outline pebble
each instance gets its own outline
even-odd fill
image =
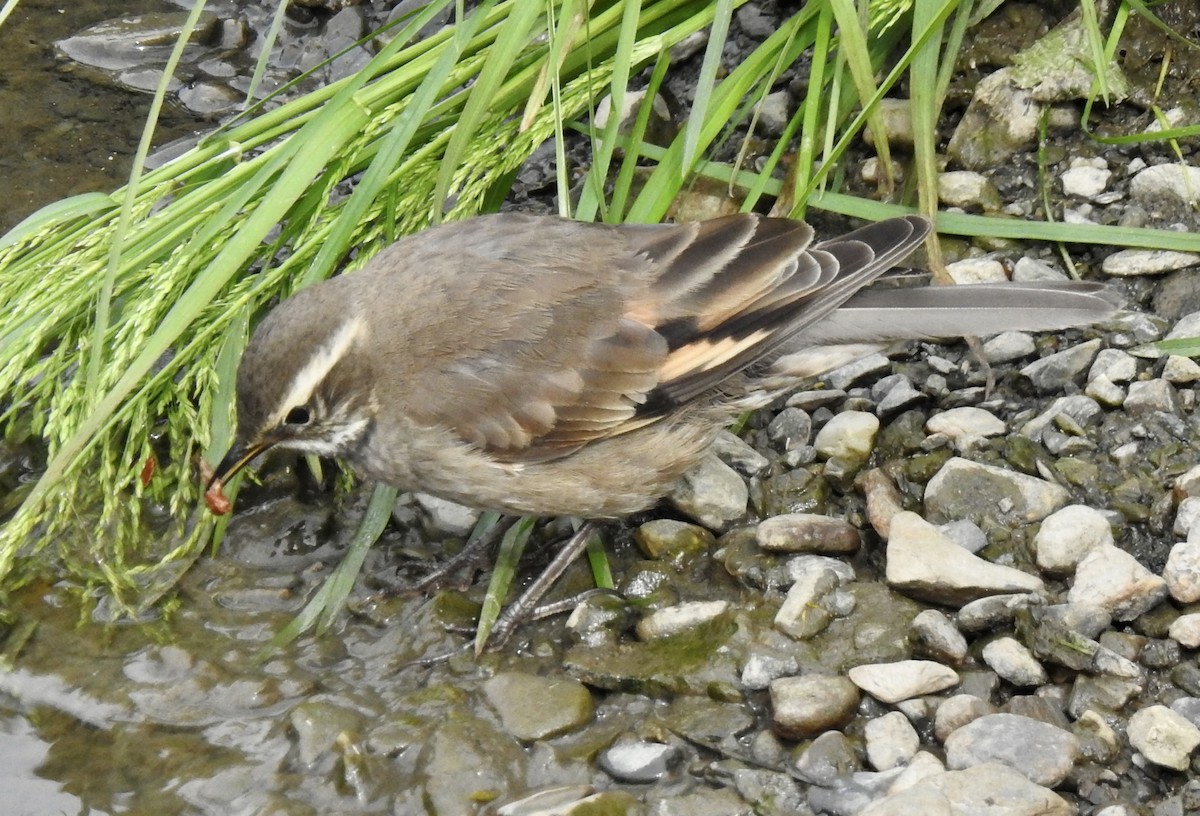
[[[1102,264],[1102,271],[1107,275],[1118,277],[1127,277],[1156,275],[1187,268],[1200,264],[1200,255],[1186,252],[1166,250],[1125,249],[1114,252],[1106,257]]]
[[[1094,339],[1042,358],[1021,369],[1021,374],[1029,379],[1039,393],[1048,394],[1061,392],[1074,383],[1089,369],[1101,347],[1101,340]]]
[[[1056,574],[1068,574],[1074,572],[1080,560],[1089,552],[1099,547],[1112,546],[1114,542],[1111,527],[1106,517],[1098,511],[1084,505],[1070,505],[1059,510],[1046,517],[1034,538],[1034,547],[1038,566],[1045,571]]]
[[[727,601],[692,601],[658,609],[648,614],[637,623],[636,632],[641,640],[646,641],[673,636],[696,628],[712,621],[726,614],[730,607]]]
[[[996,713],[996,708],[991,703],[972,694],[959,693],[941,701],[936,710],[933,727],[935,737],[942,743],[955,731],[968,723],[986,715]]]
[[[858,705],[860,696],[855,684],[845,677],[824,675],[804,675],[806,676],[780,678],[770,684],[769,691],[772,709],[772,720],[775,731],[784,738],[799,739],[808,738],[828,730],[840,727],[849,721]]]
[[[1151,209],[1157,208],[1157,198],[1161,196],[1170,196],[1182,204],[1191,205],[1197,203],[1197,196],[1200,196],[1200,168],[1180,163],[1171,163],[1152,166],[1146,168],[1135,175],[1130,182],[1130,194],[1133,199],[1145,203]]]
[[[546,677],[522,672],[501,672],[483,682],[483,690],[489,704],[499,713],[503,729],[517,739],[526,742],[553,738],[581,728],[592,720],[594,708],[590,692],[581,682],[565,676]]]
[[[1191,649],[1200,648],[1200,613],[1188,613],[1180,616],[1171,622],[1168,631],[1169,636],[1185,647]]]
[[[958,684],[959,676],[954,670],[933,661],[917,660],[905,660],[897,662],[859,665],[850,669],[846,675],[856,686],[882,702],[890,704],[928,694],[932,694]]]
[[[860,769],[857,751],[847,736],[839,731],[826,731],[815,738],[811,743],[800,755],[795,764],[795,770],[800,779],[813,785],[831,786]]]
[[[861,539],[856,529],[845,520],[822,515],[805,513],[791,513],[772,517],[765,520],[756,527],[755,534],[758,545],[766,550],[776,552],[840,554],[857,552],[861,544]]]
[[[988,258],[970,258],[946,264],[946,271],[949,276],[956,284],[967,285],[985,283],[992,283],[1007,282],[1008,278],[1003,264],[996,260]]]
[[[1164,364],[1161,377],[1168,382],[1177,385],[1189,385],[1200,379],[1200,364],[1190,358],[1177,355],[1168,355]]]
[[[886,553],[886,580],[890,586],[907,594],[935,602],[957,605],[989,595],[1018,592],[1038,592],[1044,587],[1041,579],[1013,568],[990,563],[964,550],[914,512],[900,512],[893,518]]]
[[[841,459],[857,462],[865,461],[873,449],[876,435],[880,427],[880,420],[873,414],[860,411],[843,411],[832,418],[822,427],[815,437],[814,446],[818,454],[825,459]]]
[[[1137,711],[1129,718],[1127,734],[1131,746],[1152,763],[1179,771],[1188,771],[1192,751],[1200,744],[1200,729],[1182,715],[1162,705],[1151,705]]]
[[[1176,543],[1170,551],[1162,576],[1172,598],[1181,603],[1187,604],[1200,601],[1200,540]]]
[[[1180,414],[1180,404],[1176,390],[1170,383],[1163,379],[1133,382],[1129,386],[1127,395],[1123,403],[1125,411],[1135,417],[1160,412]]]
[[[925,428],[930,433],[942,433],[955,441],[964,438],[985,438],[1003,434],[1006,430],[1006,424],[993,414],[981,408],[965,406],[952,409],[935,414],[928,419]]]
[[[1031,356],[1036,352],[1036,344],[1031,334],[1025,332],[1007,331],[988,339],[983,345],[984,356],[987,361],[994,364],[1007,362]]]
[[[900,712],[894,711],[868,721],[864,729],[864,738],[868,763],[877,770],[884,771],[907,764],[916,754],[920,744],[920,737],[907,718]]]
[[[1022,643],[1011,637],[1000,637],[990,642],[983,648],[981,656],[984,662],[1002,678],[1015,686],[1022,687],[1039,686],[1047,682],[1048,678],[1046,672],[1034,656]]]
[[[1118,621],[1133,620],[1162,601],[1168,594],[1166,581],[1148,570],[1130,554],[1114,546],[1095,548],[1081,560],[1076,570],[1074,583],[1068,593],[1068,601],[1072,603],[1087,603],[1102,606]]]
[[[1079,751],[1079,741],[1072,733],[1041,721],[1013,714],[998,713],[982,716],[955,730],[945,741],[946,763],[949,769],[963,769],[996,761],[1011,768],[1033,783],[1050,787],[1060,784],[1071,770]]]
[[[774,619],[774,628],[796,639],[808,639],[823,631],[837,614],[831,594],[837,590],[840,584],[838,577],[833,571],[822,567],[806,569],[790,588],[784,601]]]
[[[682,759],[680,749],[675,746],[633,739],[621,739],[600,754],[597,759],[598,763],[603,770],[617,780],[628,783],[639,784],[652,783],[663,777],[674,766]]]
[[[1125,383],[1137,377],[1138,367],[1138,359],[1121,349],[1103,349],[1097,354],[1088,374],[1089,381],[1103,375],[1115,383]]]
[[[634,540],[642,552],[649,558],[677,563],[691,556],[710,551],[715,548],[715,538],[710,531],[697,525],[672,519],[654,519],[639,526],[634,532]]]
[[[676,484],[668,499],[678,510],[711,530],[725,531],[745,516],[749,497],[749,489],[740,475],[714,455],[704,456],[699,464],[689,470]]]
[[[904,788],[857,811],[857,816],[963,816],[971,815],[1022,816],[1072,816],[1078,812],[1073,806],[1046,787],[1035,784],[1018,772],[1000,763],[991,762],[962,770],[929,775],[909,787]]]
[[[1100,166],[1091,163],[1086,159],[1074,159],[1070,168],[1062,173],[1060,177],[1064,194],[1085,198],[1091,198],[1104,192],[1112,175],[1102,159],[1097,160]]]
[[[1067,504],[1070,495],[1062,486],[1039,478],[962,458],[956,457],[948,460],[926,486],[925,497],[926,510],[931,520],[940,521],[965,518],[976,519],[996,515],[1005,520],[1028,522],[1039,521]]]
[[[919,652],[938,661],[955,665],[961,664],[967,656],[969,647],[965,637],[948,617],[938,610],[927,609],[916,615],[911,624],[911,629],[915,639],[915,644]]]

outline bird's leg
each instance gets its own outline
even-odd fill
[[[592,536],[596,531],[596,526],[588,521],[577,531],[558,552],[544,570],[526,589],[518,599],[508,606],[496,621],[485,647],[490,650],[501,648],[510,638],[518,626],[533,616],[541,617],[536,608],[537,604],[568,567],[586,548]]]
[[[424,593],[435,587],[441,585],[449,575],[456,573],[466,565],[482,560],[486,553],[490,552],[508,529],[518,520],[517,516],[504,516],[480,535],[473,536],[461,550],[441,565],[431,571],[423,577],[413,582],[388,588],[388,594]]]

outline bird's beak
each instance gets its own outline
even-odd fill
[[[207,490],[211,491],[215,485],[224,485],[241,470],[259,455],[274,445],[273,440],[264,442],[246,443],[236,442],[215,469],[206,486]]]

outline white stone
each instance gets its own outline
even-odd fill
[[[843,411],[829,420],[816,435],[814,446],[819,455],[827,459],[836,458],[854,461],[865,461],[871,453],[881,422],[874,414],[858,411]]]
[[[1080,167],[1073,167],[1062,174],[1062,180],[1063,192],[1067,195],[1090,198],[1104,192],[1112,175],[1111,170],[1082,166]]]
[[[1182,772],[1189,768],[1191,752],[1200,744],[1200,730],[1182,715],[1162,705],[1151,705],[1134,713],[1129,720],[1127,733],[1131,746],[1152,763]]]
[[[1041,665],[1027,648],[1013,637],[1002,637],[989,642],[982,650],[982,657],[985,663],[995,671],[1001,678],[1018,687],[1039,686],[1047,682],[1047,674]]]
[[[886,579],[889,585],[903,592],[940,603],[961,603],[995,594],[1039,592],[1043,589],[1043,580],[1014,568],[993,564],[964,550],[915,513],[905,511],[895,515],[891,522],[887,552]]]
[[[986,410],[975,407],[964,406],[950,409],[933,415],[926,422],[926,430],[930,433],[942,433],[954,440],[963,437],[990,437],[1002,434],[1007,430],[1004,422]]]
[[[906,764],[915,756],[920,742],[919,736],[907,718],[897,710],[868,721],[864,728],[867,758],[871,766],[880,771],[889,770]]]
[[[1007,282],[1008,280],[1003,264],[996,260],[984,258],[966,259],[946,264],[946,271],[952,280],[957,284],[967,285],[985,283]]]
[[[1100,512],[1083,505],[1071,505],[1055,512],[1045,519],[1034,539],[1037,565],[1041,568],[1052,573],[1065,574],[1073,572],[1082,558],[1093,549],[1114,544],[1113,534],[1107,518]]]
[[[931,661],[915,660],[906,660],[890,663],[861,665],[850,669],[846,674],[856,686],[882,702],[892,704],[918,696],[935,693],[958,684],[960,676],[952,669]]]
[[[1200,648],[1200,613],[1192,613],[1179,616],[1169,625],[1168,635],[1186,648]]]
[[[638,636],[645,641],[666,637],[684,632],[711,621],[726,613],[730,607],[727,601],[695,601],[686,602],[656,610],[640,620],[635,628]]]
[[[1151,573],[1130,554],[1114,546],[1095,548],[1081,560],[1076,570],[1074,583],[1068,594],[1068,602],[1073,603],[1093,604],[1105,608],[1119,621],[1133,620],[1162,601],[1168,593],[1165,581],[1160,577]]]
[[[1176,543],[1171,549],[1162,574],[1172,598],[1181,603],[1188,604],[1200,601],[1200,541],[1190,540],[1186,542]]]

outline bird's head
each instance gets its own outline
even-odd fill
[[[325,457],[348,457],[367,434],[377,410],[369,355],[366,351],[367,323],[336,296],[337,288],[323,285],[303,290],[274,309],[257,328],[240,362],[236,384],[237,428],[234,444],[213,473],[208,489],[225,483],[265,450],[277,447]]]

